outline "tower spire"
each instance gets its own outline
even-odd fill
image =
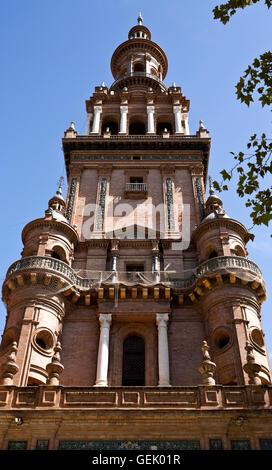
[[[139,25],[142,25],[143,21],[143,19],[140,11],[139,14],[139,15],[137,19]]]
[[[61,176],[58,182],[58,190],[56,191],[56,195],[61,196],[62,196],[62,190],[64,178],[65,177]]]
[[[214,191],[212,185],[212,179],[210,175],[209,178],[209,195],[214,195]]]

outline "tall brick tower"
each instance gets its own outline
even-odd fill
[[[196,135],[190,134],[188,120],[189,102],[175,83],[168,88],[164,83],[168,65],[164,51],[154,42],[140,15],[136,26],[129,31],[128,39],[114,51],[111,62],[114,82],[109,89],[103,82],[86,102],[87,126],[85,135],[77,135],[74,122],[65,132],[63,143],[68,185],[66,203],[62,195],[62,181],[44,216],[27,224],[22,232],[23,256],[9,268],[3,286],[3,299],[7,307],[7,318],[0,351],[1,380],[0,391],[0,440],[2,449],[70,449],[74,448],[97,449],[210,449],[259,449],[272,447],[271,374],[260,318],[261,303],[265,298],[265,286],[259,267],[247,257],[246,244],[251,236],[243,225],[226,214],[221,199],[211,191],[206,201],[205,194],[211,136],[201,120]]]

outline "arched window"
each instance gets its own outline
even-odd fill
[[[145,135],[146,131],[146,128],[145,123],[138,118],[139,119],[134,119],[130,121],[129,128],[129,134],[132,135]]]
[[[135,335],[136,336],[130,336],[124,341],[123,346],[123,360],[122,383],[123,386],[145,386],[145,344],[144,340],[140,337]]]
[[[136,62],[134,65],[134,72],[144,72],[144,64],[140,62]]]
[[[218,256],[217,252],[214,250],[209,254],[208,259],[210,259],[214,258]]]
[[[103,119],[102,130],[102,135],[108,128],[112,135],[117,135],[118,133],[118,124],[115,120],[109,119],[105,119],[104,121]]]

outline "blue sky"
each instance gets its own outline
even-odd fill
[[[126,40],[129,29],[137,23],[138,11],[142,12],[144,23],[151,31],[152,39],[160,45],[167,54],[169,67],[165,82],[168,87],[174,80],[191,103],[189,121],[191,134],[196,132],[200,118],[209,130],[212,138],[209,173],[215,179],[223,167],[230,168],[232,164],[231,151],[245,150],[248,139],[255,132],[271,132],[271,114],[257,103],[248,108],[237,101],[235,95],[235,85],[243,72],[256,56],[271,48],[271,12],[263,4],[255,5],[237,13],[226,27],[213,19],[212,8],[219,3],[211,0],[173,0],[168,3],[161,0],[138,1],[134,0],[105,0],[98,2],[91,0],[14,0],[1,2],[0,32],[2,69],[0,79],[1,112],[0,117],[2,176],[1,186],[0,277],[2,282],[10,264],[19,258],[22,250],[21,231],[26,223],[43,215],[49,198],[54,194],[59,177],[64,173],[64,167],[61,140],[65,129],[74,121],[79,134],[84,133],[86,120],[85,101],[103,80],[108,87],[114,81],[110,71],[110,60],[113,52],[120,43]],[[255,241],[248,243],[249,258],[258,264],[262,271],[267,285],[268,297],[262,308],[262,321],[269,353],[272,358],[271,281],[271,270],[272,256],[270,230],[263,227],[254,229]],[[248,228],[252,225],[244,201],[237,196],[232,185],[232,190],[223,195],[224,207],[230,216],[239,220]],[[0,310],[0,333],[5,323],[5,308],[2,303]]]

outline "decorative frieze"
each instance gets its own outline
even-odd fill
[[[66,218],[70,223],[71,219],[73,211],[75,197],[77,182],[77,178],[72,178],[70,188],[68,199],[66,214]]]
[[[172,441],[173,440],[167,441],[160,440],[158,441],[112,441],[75,441],[63,440],[59,442],[59,450],[168,450],[200,450],[200,441],[194,440]]]
[[[119,160],[133,160],[133,155],[98,155],[78,154],[73,156],[73,160],[78,161],[88,161]],[[139,158],[145,160],[159,160],[186,161],[197,160],[201,161],[201,156],[195,155],[163,155],[157,154],[159,155],[144,155]]]
[[[173,194],[172,183],[172,179],[170,178],[166,178],[166,202],[167,206],[168,226],[168,230],[173,230],[175,229],[174,216]]]
[[[103,230],[104,219],[105,207],[106,194],[107,180],[106,178],[102,178],[100,184],[100,188],[99,199],[97,216],[96,223],[96,228],[99,230]]]
[[[199,177],[195,178],[195,186],[199,211],[200,216],[201,220],[204,218],[204,199],[202,186],[201,182],[201,178],[197,178]]]

